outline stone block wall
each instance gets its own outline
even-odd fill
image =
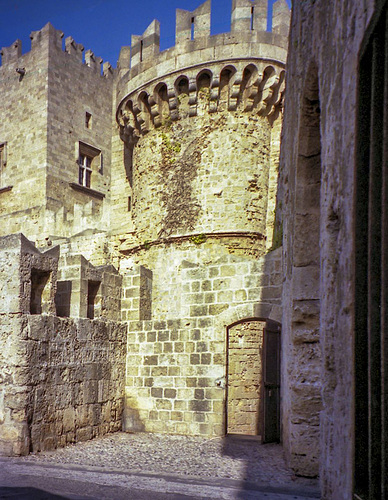
[[[355,174],[359,161],[356,144],[360,101],[358,76],[360,57],[374,12],[380,12],[384,2],[371,1],[335,2],[330,5],[324,0],[313,2],[294,2],[293,6],[287,70],[287,88],[282,139],[280,192],[279,197],[283,202],[284,240],[284,264],[282,360],[287,369],[282,371],[283,424],[284,446],[291,466],[298,475],[320,475],[322,499],[354,499],[355,422],[354,417],[355,373],[355,266],[357,214],[355,210]],[[369,77],[363,69],[365,78],[369,86]],[[373,497],[381,498],[377,490]],[[369,110],[365,109],[365,116],[369,116]]]
[[[21,234],[16,234],[0,238],[0,314],[38,314],[42,312],[49,314],[55,314],[54,298],[56,290],[57,271],[58,267],[59,248],[55,247],[42,253],[28,240]]]
[[[140,268],[135,268],[133,276],[124,278],[123,291],[124,296],[123,303],[133,308],[122,311],[128,324],[127,364],[124,429],[128,431],[140,431],[214,436],[225,434],[225,381],[227,361],[227,328],[235,322],[245,319],[265,319],[271,316],[278,321],[281,317],[280,297],[281,293],[281,250],[279,249],[257,260],[242,259],[234,255],[222,256],[205,266],[184,261],[180,275],[174,275],[166,268],[164,274],[158,275],[162,268],[158,266],[152,269],[154,282],[161,283],[170,273],[170,279],[174,279],[176,287],[181,287],[180,308],[175,316],[167,313],[155,315],[156,303],[152,304],[152,320],[132,321],[133,317],[140,318],[140,299],[141,293]],[[172,304],[166,304],[166,311],[177,311],[175,294],[162,294],[160,299]]]
[[[109,217],[108,209],[110,192],[112,116],[113,75],[109,63],[102,65],[102,59],[89,50],[85,51],[83,46],[75,41],[71,37],[67,37],[64,44],[66,49],[51,44],[48,71],[48,139],[46,188],[48,193],[47,199],[46,232],[56,235],[70,236],[86,229],[106,227]],[[80,151],[92,156],[90,189],[79,190],[78,164]],[[88,123],[86,119],[87,112],[90,117]],[[82,150],[81,143],[85,146],[86,150]]]
[[[36,51],[22,54],[21,40],[16,40],[12,46],[2,50],[2,64],[0,68],[0,92],[2,97],[0,107],[0,143],[7,143],[7,162],[2,168],[2,176],[0,188],[0,236],[18,232],[22,230],[29,234],[39,234],[43,229],[43,217],[46,193],[45,188],[44,175],[47,156],[47,104],[48,58],[48,45]],[[25,74],[21,75],[16,72],[16,68],[25,68]],[[17,213],[17,217],[9,217],[13,213]],[[11,188],[6,191],[2,188]]]
[[[120,264],[120,271],[123,275],[123,295],[122,320],[140,319],[143,312],[140,304],[150,304],[139,300],[142,292],[140,273],[145,273],[148,268],[152,271],[152,284],[148,281],[148,287],[152,286],[152,318],[163,320],[182,317],[205,317],[217,315],[236,305],[246,303],[263,303],[280,304],[282,286],[281,263],[281,250],[277,249],[257,259],[227,252],[220,244],[218,248],[218,257],[213,259],[213,242],[200,245],[189,243],[179,248],[162,248],[150,249],[135,259],[123,259]],[[139,260],[143,261],[144,267],[133,263]]]
[[[37,315],[2,315],[0,319],[0,455],[23,455],[33,451],[56,449],[67,444],[89,439],[121,428],[121,416],[123,408],[126,338],[126,325],[105,321],[78,320]]]
[[[127,365],[124,430],[194,435],[220,435],[224,433],[223,422],[224,390],[217,385],[217,380],[224,376],[225,354],[224,331],[214,332],[212,318],[189,318],[165,321],[129,322]]]
[[[77,284],[81,276],[94,282],[97,278],[101,280],[99,311],[100,320],[60,318],[55,316],[58,305],[63,306],[56,296],[56,291],[63,295],[66,290],[57,283],[59,247],[55,247],[43,253],[21,234],[0,237],[0,455],[22,455],[34,451],[54,448],[120,429],[124,397],[126,338],[126,324],[108,319],[118,319],[120,313],[121,278],[112,266],[94,267],[80,256],[67,260],[70,280],[60,283]]]
[[[94,319],[95,318],[102,318],[119,321],[121,318],[121,292],[122,278],[117,271],[112,265],[106,265],[95,267],[81,255],[75,255],[71,253],[64,253],[61,257],[59,263],[59,274],[57,286],[59,290],[56,295],[57,314],[60,316],[68,316]]]
[[[104,199],[109,196],[110,169],[111,155],[113,75],[109,63],[105,64],[102,72],[102,60],[88,50],[83,58],[84,48],[70,37],[66,39],[63,50],[63,34],[49,23],[40,30],[31,33],[31,50],[23,54],[20,40],[2,50],[3,55],[0,67],[0,87],[3,98],[0,108],[0,144],[6,144],[6,164],[2,166],[0,190],[0,236],[21,231],[33,240],[46,238],[50,235],[68,236],[97,225],[102,220],[108,220]],[[80,142],[93,150],[96,157],[92,163],[91,189],[79,189],[78,164]],[[17,73],[16,68],[23,68],[23,74]],[[87,124],[87,112],[91,117]]]

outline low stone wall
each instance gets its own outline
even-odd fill
[[[23,455],[33,451],[54,449],[74,442],[87,440],[99,435],[120,430],[123,405],[126,343],[126,325],[107,321],[63,318],[41,315],[8,315],[0,315],[0,455]]]

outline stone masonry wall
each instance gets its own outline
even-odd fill
[[[287,71],[287,91],[282,139],[280,197],[283,201],[284,245],[284,274],[282,364],[288,368],[282,372],[282,388],[284,445],[290,464],[298,474],[314,475],[320,473],[322,499],[353,499],[354,451],[354,268],[355,243],[354,178],[356,160],[358,58],[367,27],[373,13],[379,3],[371,0],[348,2],[318,0],[314,2],[294,2],[293,7]]]
[[[123,409],[126,325],[110,322],[59,318],[52,316],[28,315],[1,315],[0,320],[0,395],[0,455],[24,455],[31,451],[48,450],[68,444],[89,439],[121,428],[121,415]]]
[[[108,62],[102,66],[102,59],[89,51],[83,52],[83,46],[75,42],[70,36],[65,39],[65,51],[61,46],[51,45],[48,75],[48,129],[47,176],[46,180],[48,193],[47,200],[46,233],[58,236],[70,236],[85,230],[106,227],[109,216],[111,160],[113,74]],[[78,161],[80,149],[79,142],[95,147],[100,153],[93,160],[90,186],[91,190],[80,191],[75,189],[78,182]],[[91,115],[90,123],[86,127],[86,112]]]
[[[22,234],[0,237],[0,455],[24,455],[32,450],[51,449],[72,442],[89,439],[97,435],[120,429],[124,394],[126,342],[126,324],[110,321],[107,317],[99,320],[60,318],[56,317],[55,294],[57,290],[57,274],[59,254],[59,246],[42,253]],[[116,320],[119,309],[120,278],[112,267],[105,265],[101,273],[103,288],[102,293],[110,296],[105,305],[110,309],[109,314]],[[94,270],[85,265],[87,277]],[[78,275],[82,272],[78,266]],[[101,309],[105,306],[102,300]]]
[[[21,226],[26,233],[39,234],[43,228],[43,209],[45,202],[45,168],[47,156],[47,93],[48,69],[48,47],[21,56],[21,43],[19,39],[13,45],[10,53],[10,48],[3,51],[2,64],[0,68],[0,93],[2,97],[0,107],[0,143],[7,143],[7,163],[2,169],[2,178],[0,188],[0,235],[21,232]],[[17,67],[26,68],[26,74],[21,77],[16,71]],[[1,189],[13,186],[11,190]],[[9,217],[12,212],[17,217]],[[28,154],[26,150],[26,144],[28,148]]]
[[[167,312],[152,313],[152,319],[141,321],[141,269],[134,269],[133,275],[125,274],[123,285],[123,318],[128,320],[128,330],[125,425],[126,430],[184,434],[223,435],[225,431],[225,385],[227,346],[227,327],[237,321],[250,318],[281,318],[280,298],[281,292],[281,251],[277,250],[258,260],[252,259],[243,261],[234,255],[222,256],[205,266],[183,261],[181,270],[182,276],[174,274],[167,268],[164,275],[183,283],[179,306],[175,303],[176,295],[160,294],[169,305]],[[152,274],[153,280],[162,267],[158,268]],[[158,307],[153,297],[152,310]]]
[[[6,165],[2,166],[0,193],[0,235],[22,232],[31,239],[44,241],[49,236],[70,236],[88,228],[95,228],[110,215],[104,209],[109,193],[111,153],[113,75],[109,63],[105,64],[102,75],[102,60],[87,50],[84,63],[82,46],[69,37],[65,41],[63,50],[63,34],[48,23],[44,28],[31,34],[31,50],[23,55],[20,41],[16,41],[11,47],[3,48],[2,64],[0,68],[0,87],[3,98],[0,107],[0,144],[6,143]],[[95,148],[99,153],[92,163],[91,191],[78,189],[78,161],[80,141]],[[86,127],[86,113],[91,114],[91,120]],[[17,68],[23,68],[24,75],[15,72]]]
[[[198,234],[221,231],[253,231],[265,236],[268,195],[269,159],[271,128],[267,119],[252,115],[225,113],[209,114],[207,108],[205,114],[195,118],[195,127],[191,119],[181,120],[153,131],[140,140],[134,152],[133,193],[132,215],[139,242],[151,241],[174,234]]]

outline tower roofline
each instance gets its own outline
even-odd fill
[[[252,42],[261,41],[265,37],[268,20],[267,0],[233,0],[231,16],[231,31],[220,35],[211,35],[210,31],[211,23],[211,0],[208,0],[192,11],[176,9],[176,41],[175,46],[160,52],[160,22],[154,19],[142,35],[133,35],[131,40],[130,57],[128,57],[128,51],[121,52],[117,65],[122,75],[130,70],[130,77],[133,77],[146,70],[151,66],[171,58],[175,58],[183,53],[187,54],[210,47],[222,46],[226,43],[231,44],[239,44],[242,35],[244,39],[249,38]],[[278,36],[272,37],[271,44],[287,49],[288,29],[291,14],[287,4],[286,0],[278,0],[274,3],[272,20],[273,34]]]

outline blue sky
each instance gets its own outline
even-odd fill
[[[115,68],[121,46],[130,45],[131,34],[141,35],[154,18],[161,22],[161,50],[174,45],[175,31],[175,13],[176,7],[192,11],[204,2],[200,0],[0,0],[0,47],[10,46],[18,38],[22,40],[23,53],[30,50],[30,44],[29,35],[31,31],[39,30],[49,21],[58,29],[64,32],[65,37],[72,36],[76,42],[83,44],[86,50],[90,49],[98,56],[110,62]],[[212,34],[230,31],[230,17],[232,0],[212,0]],[[270,9],[274,0],[269,0]]]

